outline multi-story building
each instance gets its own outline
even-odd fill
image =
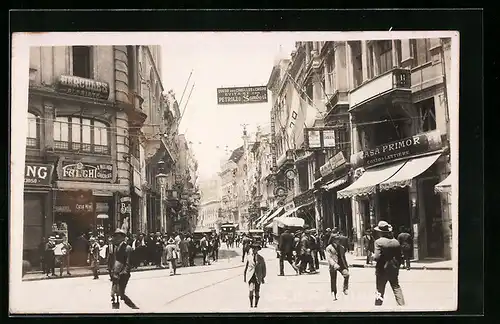
[[[55,224],[60,227],[64,222],[71,243],[83,233],[99,231],[109,232],[119,227],[129,231],[133,230],[139,214],[135,215],[130,206],[131,194],[134,190],[134,167],[141,168],[140,164],[131,166],[129,137],[132,129],[141,128],[147,113],[143,110],[140,90],[137,54],[140,46],[58,46],[54,47],[31,47],[30,52],[30,76],[28,110],[28,125],[24,198],[24,259],[38,265],[38,249],[43,237],[50,235]]]
[[[238,163],[244,155],[244,148],[242,146],[232,151],[230,157],[221,161],[221,170],[219,174],[221,181],[221,222],[231,222],[239,225],[239,213],[237,197],[238,197],[238,189],[236,180],[238,172]]]
[[[281,60],[273,69],[268,86],[273,94],[273,106],[271,115],[274,176],[276,185],[283,187],[281,201],[284,214],[288,208],[304,218],[301,206],[314,205],[315,222],[308,223],[319,228],[336,226],[348,236],[359,254],[363,251],[361,239],[364,231],[383,219],[392,223],[397,233],[400,225],[410,229],[414,237],[414,258],[439,257],[450,258],[451,246],[450,208],[447,198],[434,194],[434,186],[449,175],[449,119],[447,103],[447,79],[450,64],[449,39],[405,39],[396,40],[322,42],[298,42],[290,60]],[[296,90],[301,96],[300,105],[306,113],[297,115],[295,100],[289,99],[297,96]],[[305,130],[293,126],[298,118],[304,118]],[[309,114],[311,106],[317,111]],[[304,143],[299,138],[305,133]],[[293,199],[294,204],[287,208]],[[301,196],[307,199],[296,199]]]
[[[207,227],[217,229],[220,222],[219,219],[219,211],[221,207],[221,179],[218,175],[214,177],[200,181],[199,185],[199,189],[201,197],[199,209],[199,217],[197,223],[199,227]]]

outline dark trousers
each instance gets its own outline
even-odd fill
[[[280,255],[279,259],[279,263],[280,275],[284,275],[284,261],[286,260],[292,266],[295,271],[298,271],[298,269],[296,265],[294,265],[293,260],[293,256],[291,252],[287,253],[285,252],[281,252]]]
[[[384,298],[385,293],[385,289],[387,282],[389,282],[393,291],[397,304],[401,306],[405,305],[404,297],[403,294],[402,289],[399,284],[398,275],[396,274],[386,274],[376,274],[376,284],[377,296],[375,301],[375,305],[378,306],[382,305]]]
[[[338,269],[336,270],[332,267],[330,267],[330,274],[331,292],[333,292],[336,296],[337,294],[337,274],[339,273],[344,277],[343,286],[343,290],[345,293],[348,289],[349,283],[349,277],[350,277],[348,269]]]
[[[324,249],[320,249],[319,253],[320,259],[320,260],[324,260],[326,259],[325,254],[325,253]]]
[[[373,251],[367,249],[366,252],[366,264],[372,264],[373,260],[372,259],[373,255]]]
[[[219,260],[218,259],[218,254],[219,250],[218,248],[214,248],[213,252],[212,250],[212,255],[213,261]]]
[[[190,257],[189,252],[182,252],[181,255],[182,266],[184,267],[188,267],[189,265]]]
[[[248,254],[249,250],[250,249],[244,248],[243,247],[242,254],[242,262],[244,262],[245,256]]]
[[[130,278],[130,274],[125,274],[118,277],[120,278],[114,278],[112,284],[111,294],[112,302],[117,304],[120,301],[115,297],[120,297],[121,300],[128,306],[132,308],[138,308],[132,300],[127,296],[125,292],[128,282]]]
[[[409,270],[410,268],[411,250],[412,249],[402,249],[403,263],[404,267]]]
[[[50,274],[55,275],[55,257],[56,256],[48,254],[50,255],[46,255],[44,259],[45,263],[45,272],[48,276]]]
[[[202,250],[203,260],[203,265],[204,265],[208,263],[207,256],[207,250]]]
[[[301,256],[300,267],[300,272],[303,273],[306,269],[307,266],[309,266],[309,270],[312,272],[313,271],[315,271],[315,267],[313,261],[312,255],[309,255],[305,254]]]
[[[314,250],[313,252],[312,250],[312,254],[314,261],[315,269],[318,270],[319,270],[319,252],[318,250]]]

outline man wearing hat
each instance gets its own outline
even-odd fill
[[[99,279],[99,275],[100,253],[100,247],[96,240],[97,239],[93,236],[92,235],[89,239],[89,252],[87,262],[90,266],[92,270],[94,277],[93,279]]]
[[[133,309],[139,309],[125,293],[128,282],[130,278],[131,264],[131,258],[132,248],[126,241],[126,232],[121,229],[117,229],[113,236],[113,247],[110,253],[110,257],[112,266],[111,271],[112,285],[111,289],[112,309],[118,309],[120,305],[119,303],[120,299],[123,300],[126,305]]]
[[[293,264],[293,258],[294,236],[291,234],[289,229],[285,229],[284,233],[282,233],[280,237],[278,246],[279,258],[279,272],[280,270],[279,276],[284,276],[284,261],[287,260],[288,262],[296,272],[298,275],[299,269]]]
[[[45,263],[45,267],[47,278],[49,275],[56,276],[55,271],[55,257],[54,250],[56,245],[55,242],[55,236],[51,235],[48,240],[48,241],[45,246],[44,259]]]
[[[177,262],[179,251],[174,238],[170,237],[167,242],[166,249],[166,259],[168,263],[170,271],[171,276],[176,274]]]
[[[399,242],[393,237],[391,225],[385,221],[380,221],[374,229],[379,237],[374,243],[374,254],[373,258],[376,263],[375,271],[376,275],[376,285],[377,293],[374,305],[379,306],[383,304],[385,289],[387,282],[389,282],[392,288],[397,304],[401,306],[405,305],[405,303],[402,290],[399,284],[399,269],[402,262],[401,249]]]
[[[366,264],[372,264],[373,262],[372,257],[373,259],[374,245],[374,238],[370,229],[367,229],[363,237],[363,246],[365,250],[366,254]]]
[[[248,278],[249,289],[249,293],[250,307],[257,307],[260,297],[260,286],[265,283],[266,271],[266,264],[264,259],[258,252],[261,247],[258,242],[254,242],[249,244],[249,252],[246,258],[244,273],[244,282],[247,282]],[[254,296],[255,298],[255,305],[254,302]]]
[[[245,233],[243,234],[242,245],[242,262],[244,262],[245,256],[245,255],[249,253],[250,248],[251,240],[247,234]]]
[[[339,244],[339,236],[332,236],[330,241],[325,251],[327,262],[328,260],[330,274],[331,292],[334,301],[338,300],[337,299],[337,275],[339,271],[344,278],[343,292],[346,296],[348,293],[349,277],[348,264],[345,256],[346,250],[343,245]]]

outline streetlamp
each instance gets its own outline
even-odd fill
[[[159,172],[156,176],[157,181],[160,186],[160,198],[161,202],[160,207],[160,221],[162,234],[165,230],[166,221],[164,205],[164,195],[168,177],[164,172],[164,166],[165,162],[161,159],[158,163],[158,168]]]

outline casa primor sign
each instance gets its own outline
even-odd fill
[[[351,158],[354,165],[367,167],[387,162],[389,162],[411,157],[417,155],[439,150],[442,148],[441,135],[438,130],[434,131],[423,133],[399,140],[374,147],[375,148],[355,153]]]
[[[84,181],[107,182],[111,182],[113,179],[113,164],[100,163],[78,162],[76,163],[72,162],[62,161],[61,176],[62,180]]]
[[[109,96],[110,92],[110,88],[108,83],[74,76],[61,75],[56,84],[56,90],[59,92],[80,96],[98,99],[107,100]]]
[[[242,87],[220,88],[217,89],[217,100],[218,104],[222,105],[227,104],[238,104],[259,103],[263,103],[268,101],[268,90],[266,86],[255,86],[251,87]]]

